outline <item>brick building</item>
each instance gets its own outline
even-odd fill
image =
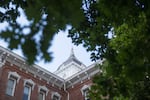
[[[69,58],[63,63],[59,66],[56,72],[52,73],[48,71],[37,65],[32,65],[32,66],[27,64],[25,59],[24,59],[18,55],[2,47],[0,47],[0,100],[89,100],[88,96],[87,98],[87,93],[90,88],[92,84],[91,78],[96,74],[100,72],[100,70],[94,66],[98,63],[95,63],[87,67],[75,57],[75,56],[72,49],[72,51]]]

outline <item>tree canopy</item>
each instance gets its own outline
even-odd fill
[[[0,9],[1,7],[0,14],[0,23],[7,22],[9,26],[4,30],[0,33],[0,38],[4,39],[5,41],[9,43],[9,48],[12,49],[16,49],[20,48],[23,52],[25,57],[27,58],[30,63],[32,63],[37,60],[37,56],[39,56],[46,61],[50,61],[52,57],[51,56],[51,52],[47,49],[51,46],[51,42],[53,38],[54,34],[58,33],[61,30],[65,30],[67,25],[70,25],[76,27],[80,21],[85,17],[83,17],[82,4],[82,0],[72,0],[74,1],[66,0],[57,0],[57,2],[54,0],[47,1],[47,0],[19,0],[2,0],[0,4]],[[17,20],[23,13],[28,21],[28,24],[22,24],[24,20],[22,22],[18,22]],[[25,30],[29,30],[27,31],[25,33]]]
[[[77,45],[82,44],[88,50],[86,51],[91,51],[91,60],[104,59],[104,63],[99,67],[102,69],[102,73],[99,75],[97,75],[93,81],[94,83],[91,90],[90,97],[94,100],[106,99],[113,100],[150,100],[150,68],[150,43],[149,45],[150,39],[150,1],[148,0],[107,0],[56,0],[58,1],[50,0],[52,1],[44,0],[12,0],[10,1],[6,0],[2,0],[0,6],[4,10],[0,10],[0,19],[1,23],[7,21],[10,27],[0,33],[0,37],[9,43],[9,48],[13,49],[20,47],[23,51],[29,62],[37,61],[37,54],[46,61],[51,61],[51,56],[48,50],[54,35],[60,31],[58,30],[65,30],[67,25],[69,25],[72,27],[69,31],[68,37],[72,38],[72,42]],[[22,9],[28,20],[30,24],[22,26],[16,20],[20,15],[19,9]],[[23,30],[26,28],[30,28],[29,32],[25,34]],[[35,39],[36,35],[40,37],[39,40]]]

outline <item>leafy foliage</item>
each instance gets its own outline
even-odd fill
[[[46,61],[50,61],[52,59],[51,54],[48,49],[51,45],[51,39],[52,41],[54,35],[60,31],[58,30],[65,30],[67,25],[78,26],[78,23],[83,19],[83,15],[81,7],[82,5],[82,1],[80,0],[75,0],[71,1],[67,0],[57,0],[57,2],[54,0],[47,1],[47,0],[19,0],[2,0],[0,4],[0,6],[2,10],[0,10],[0,22],[2,23],[6,21],[9,25],[6,30],[0,33],[0,37],[9,43],[9,48],[12,49],[16,49],[20,48],[22,49],[24,54],[30,63],[32,63],[37,60],[37,56],[39,56]],[[28,21],[28,24],[22,25],[23,22],[17,22],[17,20],[21,14],[22,13],[23,13]],[[29,32],[25,32],[25,30],[29,30]],[[78,16],[78,19],[75,17]],[[20,10],[21,8],[22,12]]]
[[[98,100],[102,99],[107,100],[150,100],[150,95],[149,97],[150,89],[150,51],[150,33],[150,1],[148,0],[107,0],[57,0],[57,2],[53,0],[50,1],[46,0],[29,0],[31,1],[23,0],[14,0],[10,1],[6,0],[2,0],[0,6],[6,10],[4,12],[0,11],[0,22],[8,21],[10,27],[0,33],[0,37],[8,42],[9,42],[9,48],[13,49],[16,48],[21,47],[23,51],[29,62],[37,61],[37,55],[39,55],[47,61],[51,60],[50,52],[48,52],[48,47],[51,46],[51,41],[53,38],[54,34],[61,30],[65,30],[67,25],[71,25],[72,27],[69,31],[68,37],[72,37],[72,42],[77,45],[82,44],[88,50],[86,51],[91,51],[91,58],[94,62],[98,59],[105,59],[104,64],[100,67],[103,73],[95,77],[93,81],[94,83],[91,90],[90,97],[94,100]],[[29,25],[21,26],[16,20],[20,14],[19,7],[23,10],[29,22]],[[22,30],[28,27],[31,31],[25,34]],[[39,36],[41,37],[38,40],[34,37]]]
[[[107,99],[111,100],[118,99],[122,100],[126,99],[137,100],[142,100],[140,99],[148,100],[150,99],[149,94],[150,89],[146,86],[150,86],[149,82],[150,82],[149,77],[150,71],[149,66],[150,68],[150,55],[149,51],[150,47],[149,43],[150,39],[149,31],[150,31],[149,17],[150,13],[148,11],[150,2],[146,0],[144,1],[137,0],[133,1],[129,1],[121,0],[117,1],[113,0],[110,2],[107,0],[101,0],[97,3],[91,5],[91,10],[94,6],[98,13],[96,18],[94,18],[95,26],[89,27],[82,25],[81,24],[82,28],[72,29],[75,31],[70,33],[74,41],[72,42],[78,43],[82,42],[88,50],[93,51],[93,60],[101,57],[106,59],[106,63],[102,67],[103,73],[99,76],[98,76],[92,81],[96,84],[92,87],[91,94],[91,98],[94,100]],[[89,38],[83,36],[82,31],[89,35]],[[89,20],[88,25],[90,26],[91,22]],[[77,34],[78,38],[74,38]],[[112,37],[109,36],[111,32]],[[100,18],[102,20],[97,20]],[[96,35],[94,36],[91,35]]]

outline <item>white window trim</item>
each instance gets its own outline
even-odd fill
[[[80,89],[82,94],[83,96],[84,94],[84,90],[89,89],[90,91],[90,85],[85,85]]]
[[[17,82],[18,83],[21,77],[17,72],[8,72],[8,80],[11,76],[16,78]]]
[[[59,98],[59,100],[61,99],[61,95],[57,92],[52,92],[51,98],[52,100],[54,96],[60,97]]]
[[[24,86],[28,83],[32,85],[32,87],[31,85],[33,91],[35,84],[32,79],[24,79]]]
[[[40,91],[38,92],[43,94],[43,96],[42,100],[45,100],[46,96],[45,92],[40,90]]]
[[[9,77],[8,81],[11,80],[15,81],[14,82],[13,86],[12,95],[11,93],[10,96],[14,96],[16,84],[16,79],[12,77]],[[7,90],[8,86],[7,88],[6,86],[6,92]],[[8,95],[9,95],[9,94],[5,93]],[[7,83],[8,85],[8,82]]]
[[[45,86],[38,86],[38,92],[40,92],[42,90],[46,92],[46,96],[47,96],[49,91],[47,87]]]
[[[26,84],[24,85],[24,89],[26,85],[26,87],[29,87],[29,93],[28,100],[30,100],[31,94],[31,89],[32,87],[30,85]],[[23,95],[24,95],[24,94],[23,93]]]
[[[86,97],[85,96],[84,91],[88,89],[89,91],[91,87],[90,85],[85,85],[80,89],[81,91],[83,97],[84,95],[84,98],[88,98]]]

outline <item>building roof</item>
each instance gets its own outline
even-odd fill
[[[60,65],[56,71],[63,69],[64,69],[63,66],[64,65],[66,65],[72,62],[73,62],[79,65],[79,67],[81,67],[81,69],[85,68],[86,66],[75,57],[77,56],[75,56],[73,48],[72,47],[71,52],[69,58],[63,63]],[[81,66],[82,64],[84,66]]]
[[[55,74],[50,72],[39,66],[34,64],[35,65],[28,65],[28,64],[24,58],[16,54],[11,51],[0,46],[0,68],[4,66],[6,62],[9,62],[10,64],[10,66],[12,66],[14,65],[18,67],[20,71],[25,70],[26,70],[26,73],[30,73],[36,77],[36,76],[39,77],[40,81],[42,79],[46,81],[47,81],[47,83],[54,85],[52,86],[57,86],[57,87],[65,89],[64,88],[74,87],[73,86],[73,85],[80,81],[81,82],[85,79],[91,79],[89,78],[96,74],[102,71],[99,68],[95,67],[95,65],[100,64],[102,64],[102,61],[99,61],[87,67],[65,79]],[[82,64],[79,60],[75,59],[77,58],[75,57],[73,52],[71,52],[71,54],[67,61],[66,60],[63,64],[67,63],[68,65],[70,61],[71,63],[69,64],[78,64],[78,65]],[[59,69],[61,69],[60,67]]]
[[[72,47],[70,55],[66,61],[60,65],[56,71],[54,73],[64,79],[66,79],[77,73],[87,67],[75,57],[77,56],[75,56],[73,48]]]

